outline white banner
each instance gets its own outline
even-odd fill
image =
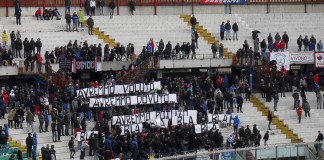
[[[134,84],[122,85],[113,85],[99,86],[95,88],[93,87],[76,90],[77,96],[80,97],[85,98],[90,97],[103,96],[120,94],[139,93],[145,93],[150,92],[154,90],[161,90],[161,82],[159,81],[155,82],[151,82],[147,84],[143,83]]]
[[[314,62],[314,52],[294,52],[290,53],[290,64],[313,64]]]
[[[218,129],[219,129],[219,124],[215,123],[210,123],[206,124],[199,124],[195,125],[195,133],[198,134],[202,133],[206,131],[210,131],[210,130],[214,132]]]
[[[89,139],[91,134],[94,133],[94,134],[98,134],[98,131],[88,131],[86,132],[77,132],[76,139],[78,141],[85,141]]]
[[[270,55],[270,61],[275,60],[277,63],[277,70],[280,71],[281,67],[284,66],[286,70],[290,70],[290,56],[289,52],[271,52]]]
[[[135,105],[156,104],[171,103],[177,103],[177,98],[176,94],[164,94],[160,95],[156,94],[150,94],[146,95],[128,96],[113,97],[103,98],[91,98],[89,103],[89,107],[109,107],[116,106]]]
[[[315,67],[318,68],[324,68],[324,53],[315,53]]]

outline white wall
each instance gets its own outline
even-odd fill
[[[18,66],[0,66],[0,76],[5,76],[14,75],[18,75]]]
[[[199,68],[204,67],[202,68],[213,67],[230,67],[232,64],[232,59],[189,59],[187,60],[161,60],[159,61],[160,65],[160,69],[177,68]]]

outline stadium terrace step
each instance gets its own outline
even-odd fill
[[[302,142],[302,138],[301,140],[292,130],[288,128],[288,126],[284,124],[284,122],[280,120],[277,116],[274,115],[272,124],[277,126],[278,127],[276,128],[281,130],[281,133],[285,134],[287,139],[290,139],[291,143],[293,143]],[[257,99],[255,95],[251,96],[251,102],[255,104],[254,107],[258,108],[258,110],[262,111],[263,116],[267,116],[269,111],[263,104],[262,106],[262,102],[258,100],[258,97]]]
[[[195,29],[204,40],[208,42],[209,45],[210,43],[210,45],[214,43],[219,47],[220,43],[220,42],[215,39],[215,37],[211,36],[213,35],[206,30],[208,29],[204,29],[204,27],[198,23],[198,24],[195,25]],[[185,23],[186,22],[189,26],[191,25],[190,20],[190,15],[180,15],[180,19],[181,17]],[[223,53],[224,58],[232,58],[232,53],[227,50],[229,49],[225,48],[224,49],[224,53]]]

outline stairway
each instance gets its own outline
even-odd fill
[[[99,36],[98,37],[98,39],[102,39],[104,43],[108,43],[110,47],[111,46],[116,46],[117,42],[116,43],[115,39],[110,38],[110,36],[109,35],[105,35],[103,30],[102,32],[99,27],[94,27],[93,30],[93,35]],[[87,22],[85,19],[84,24],[86,26],[87,26]]]
[[[202,25],[199,25],[199,20],[197,20],[198,22],[195,26],[195,30],[197,31],[200,36],[204,38],[204,40],[208,42],[208,44],[212,45],[214,42],[218,48],[220,44],[220,43],[216,38],[211,36],[211,33],[208,32],[206,28],[205,30]],[[190,15],[180,15],[180,18],[182,18],[184,22],[188,23],[188,26],[191,26],[190,19],[191,18]],[[232,58],[232,53],[228,51],[228,48],[225,48],[225,45],[224,47],[224,58]]]
[[[143,82],[144,80],[144,78],[147,73],[149,73],[150,70],[153,70],[157,68],[158,66],[158,59],[159,58],[152,56],[150,57],[144,61],[143,61],[134,69],[129,71],[124,75],[116,80],[116,84],[125,84]]]
[[[292,130],[288,128],[288,126],[284,124],[284,122],[277,117],[278,116],[273,115],[272,124],[275,125],[277,129],[281,130],[281,133],[286,135],[286,138],[291,140],[292,143],[299,143],[303,141],[292,131]],[[256,107],[258,111],[262,112],[263,117],[264,116],[267,116],[269,111],[267,107],[265,107],[263,103],[257,98],[253,95],[252,97],[251,95],[251,102],[252,102],[254,107]]]

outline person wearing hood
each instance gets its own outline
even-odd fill
[[[237,114],[234,119],[233,117],[234,122],[233,120],[233,126],[234,132],[237,136],[238,127],[240,123],[240,120]]]
[[[78,22],[78,27],[83,27],[84,17],[84,13],[81,7],[77,12]]]
[[[15,107],[16,105],[15,106],[16,102],[16,97],[13,89],[12,89],[10,94],[9,95],[9,101],[10,105],[8,106]]]
[[[37,134],[35,131],[33,134],[33,138],[34,144],[33,145],[33,149],[37,150],[37,143],[38,145],[37,140]]]

